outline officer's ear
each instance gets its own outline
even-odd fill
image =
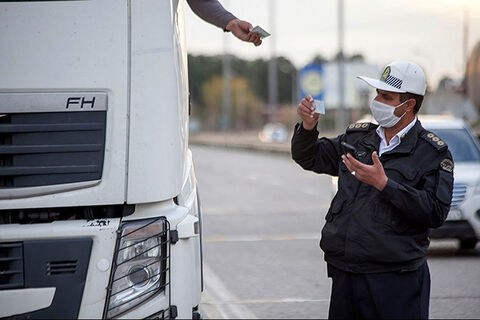
[[[416,104],[416,100],[412,98],[410,99],[408,99],[405,103],[407,106],[405,110],[405,112],[410,112],[415,113],[414,111]]]

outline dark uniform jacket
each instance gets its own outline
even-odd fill
[[[301,123],[296,125],[291,148],[293,159],[304,169],[339,177],[338,189],[326,216],[326,223],[322,231],[320,245],[325,253],[325,260],[330,264],[342,270],[357,273],[365,273],[415,270],[425,262],[427,249],[429,245],[429,229],[441,226],[445,220],[450,206],[453,184],[453,163],[451,155],[446,144],[432,133],[424,129],[419,120],[403,137],[399,145],[391,151],[383,153],[380,159],[388,179],[387,185],[381,192],[369,185],[360,181],[353,176],[342,161],[341,156],[344,152],[340,143],[345,141],[356,147],[356,158],[363,163],[372,165],[372,151],[378,151],[380,139],[376,131],[377,125],[369,123],[361,123],[350,125],[344,134],[332,139],[326,138],[318,139],[318,129],[305,130]]]

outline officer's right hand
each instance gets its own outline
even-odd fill
[[[297,113],[301,118],[303,122],[303,128],[307,130],[312,130],[316,125],[318,121],[320,115],[318,113],[314,113],[313,110],[314,110],[313,105],[313,99],[310,95],[306,95],[301,101],[297,108]]]

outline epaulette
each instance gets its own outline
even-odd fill
[[[351,124],[347,127],[346,132],[348,133],[352,132],[363,131],[365,132],[370,130],[370,127],[374,124],[367,122],[363,123],[359,123]]]
[[[441,151],[446,148],[448,148],[447,144],[433,133],[428,131],[426,131],[421,135],[421,139],[422,138],[428,142],[433,146],[439,151]]]

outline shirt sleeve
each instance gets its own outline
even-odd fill
[[[231,20],[236,19],[236,17],[225,9],[217,0],[187,0],[187,2],[194,13],[201,18],[206,21],[226,31],[225,29],[227,25]]]
[[[419,189],[403,184],[388,178],[387,184],[380,194],[388,200],[391,204],[409,220],[430,228],[435,228],[441,226],[444,222],[449,211],[453,188],[453,169],[450,171],[446,171],[439,166],[437,170],[431,172],[424,177],[423,189]],[[452,159],[449,151],[446,159]]]
[[[326,138],[318,138],[319,131],[316,128],[309,130],[304,129],[302,123],[298,123],[295,128],[294,134],[292,138],[291,151],[293,160],[299,164],[303,169],[316,172],[317,173],[323,173],[338,177],[339,161],[341,155],[340,146],[340,141],[342,141],[344,134],[332,139]]]

